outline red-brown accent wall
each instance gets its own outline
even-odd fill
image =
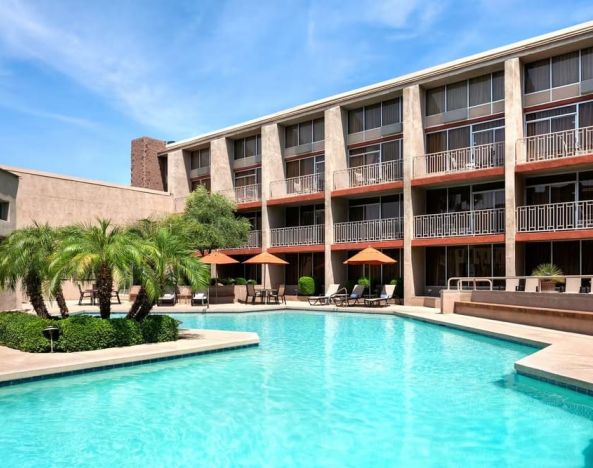
[[[148,137],[141,137],[131,141],[131,186],[166,191],[166,168],[164,167],[165,158],[159,158],[158,155],[166,150],[166,146],[164,141],[155,139]]]

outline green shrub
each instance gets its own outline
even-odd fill
[[[62,352],[70,352],[85,351],[115,347],[121,347],[147,343],[173,341],[178,339],[178,328],[179,322],[168,316],[149,316],[141,323],[123,318],[105,320],[98,317],[81,315],[71,317],[61,320],[46,320],[33,315],[22,312],[2,312],[0,316],[0,345],[6,346],[23,351],[41,353],[50,351],[50,341],[43,336],[43,329],[50,325],[58,327],[60,331],[59,339],[55,341],[54,346],[55,351]]]
[[[239,277],[235,279],[235,284],[238,285],[244,285],[248,284],[246,279],[242,277]]]
[[[364,286],[365,288],[369,288],[370,284],[370,283],[369,279],[365,277],[362,277],[358,279],[357,284],[360,285]]]
[[[43,329],[48,326],[54,324],[54,321],[42,319],[36,316],[22,312],[2,312],[0,315],[0,344],[14,349],[18,349],[22,351],[39,353],[50,351],[50,341],[43,336]]]
[[[143,337],[145,343],[155,343],[160,342],[173,341],[178,339],[178,327],[180,322],[167,315],[153,315],[147,317],[140,324]]]
[[[315,279],[309,276],[301,276],[298,281],[298,291],[299,295],[308,296],[315,294],[316,288]]]
[[[248,279],[246,284],[253,284],[253,285],[257,284],[256,280],[250,279]]]

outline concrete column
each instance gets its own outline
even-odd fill
[[[424,135],[422,112],[422,92],[418,84],[403,89],[403,132],[404,138],[403,165],[404,187],[403,191],[404,217],[403,227],[404,231],[403,267],[404,283],[404,304],[410,304],[413,298],[421,293],[424,285],[424,265],[422,252],[413,254],[412,244],[414,220],[414,214],[420,214],[420,203],[423,198],[421,193],[416,193],[411,184],[413,177],[413,157],[425,154]]]
[[[522,81],[521,64],[519,58],[512,58],[505,62],[504,76],[505,86],[505,270],[507,276],[517,275],[518,258],[517,260],[515,240],[516,234],[516,207],[522,196],[521,190],[522,184],[518,183],[515,168],[517,159],[525,158],[522,151],[517,152],[517,141],[524,136],[522,93]]]
[[[334,242],[334,231],[333,227],[335,222],[344,221],[344,200],[338,200],[332,201],[331,194],[333,188],[333,176],[335,171],[346,170],[348,166],[347,143],[347,112],[338,105],[325,111],[324,121],[325,125],[325,241],[325,287],[330,284],[335,283],[345,284],[346,279],[346,266],[340,262],[343,256],[332,252],[331,247]]]
[[[262,170],[261,174],[262,194],[262,250],[267,250],[271,245],[270,228],[280,226],[281,209],[273,207],[268,207],[267,203],[270,193],[270,182],[276,180],[283,179],[285,176],[284,164],[282,154],[282,149],[284,142],[284,135],[283,128],[276,124],[270,124],[262,127],[261,139],[262,141]],[[267,285],[276,285],[283,281],[283,267],[277,266],[271,266],[268,268],[264,268],[263,273],[265,275]]]
[[[210,146],[210,161],[211,187],[212,193],[227,192],[232,191],[234,187],[234,178],[232,166],[232,159],[231,140],[223,137],[211,141]]]
[[[173,196],[175,200],[175,207],[176,211],[180,211],[183,209],[185,199],[189,194],[191,190],[190,175],[190,163],[189,156],[183,150],[179,149],[168,153],[167,160],[168,186],[169,191]]]

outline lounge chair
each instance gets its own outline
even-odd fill
[[[333,298],[338,294],[340,294],[345,297],[347,296],[347,290],[344,288],[340,289],[340,284],[332,284],[326,289],[325,295],[319,296],[312,296],[308,297],[309,305],[326,305],[330,304]]]
[[[539,279],[537,278],[527,278],[525,282],[525,287],[524,291],[527,292],[538,292],[539,288]]]
[[[90,300],[90,305],[94,305],[95,303],[95,290],[91,289],[87,289],[83,290],[80,284],[77,284],[79,291],[80,294],[79,301],[78,305],[82,305],[82,302],[84,298],[89,298]]]
[[[394,299],[396,285],[383,285],[381,293],[378,298],[365,298],[363,303],[367,306],[380,306],[384,302],[387,307],[389,300]]]
[[[350,306],[358,304],[363,297],[365,286],[356,284],[354,287],[350,295],[340,295],[334,296],[332,300],[336,306]]]
[[[520,279],[516,278],[509,278],[511,279],[506,279],[505,290],[505,291],[510,292],[514,292],[519,290]]]
[[[565,293],[569,293],[576,294],[580,293],[582,288],[582,282],[581,278],[572,278],[568,277],[570,278],[566,278],[565,287]]]
[[[255,305],[255,299],[259,297],[261,302],[263,303],[264,297],[264,292],[255,290],[255,288],[253,284],[248,283],[246,286],[246,302],[249,302],[249,298],[251,298],[251,303]]]
[[[176,295],[173,291],[173,293],[166,293],[157,300],[157,304],[158,306],[167,305],[175,305],[177,301],[176,299]]]
[[[268,294],[268,301],[273,300],[277,303],[279,304],[281,300],[285,305],[286,303],[286,297],[285,299],[286,293],[285,294],[286,288],[284,284],[281,284],[278,289],[273,291]]]
[[[203,292],[197,292],[192,295],[191,300],[191,306],[196,305],[199,301],[203,306],[208,300],[208,298],[207,293]]]

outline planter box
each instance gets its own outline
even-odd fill
[[[209,300],[211,304],[224,304],[233,303],[235,299],[235,285],[226,285],[224,286],[211,286],[209,289]]]

